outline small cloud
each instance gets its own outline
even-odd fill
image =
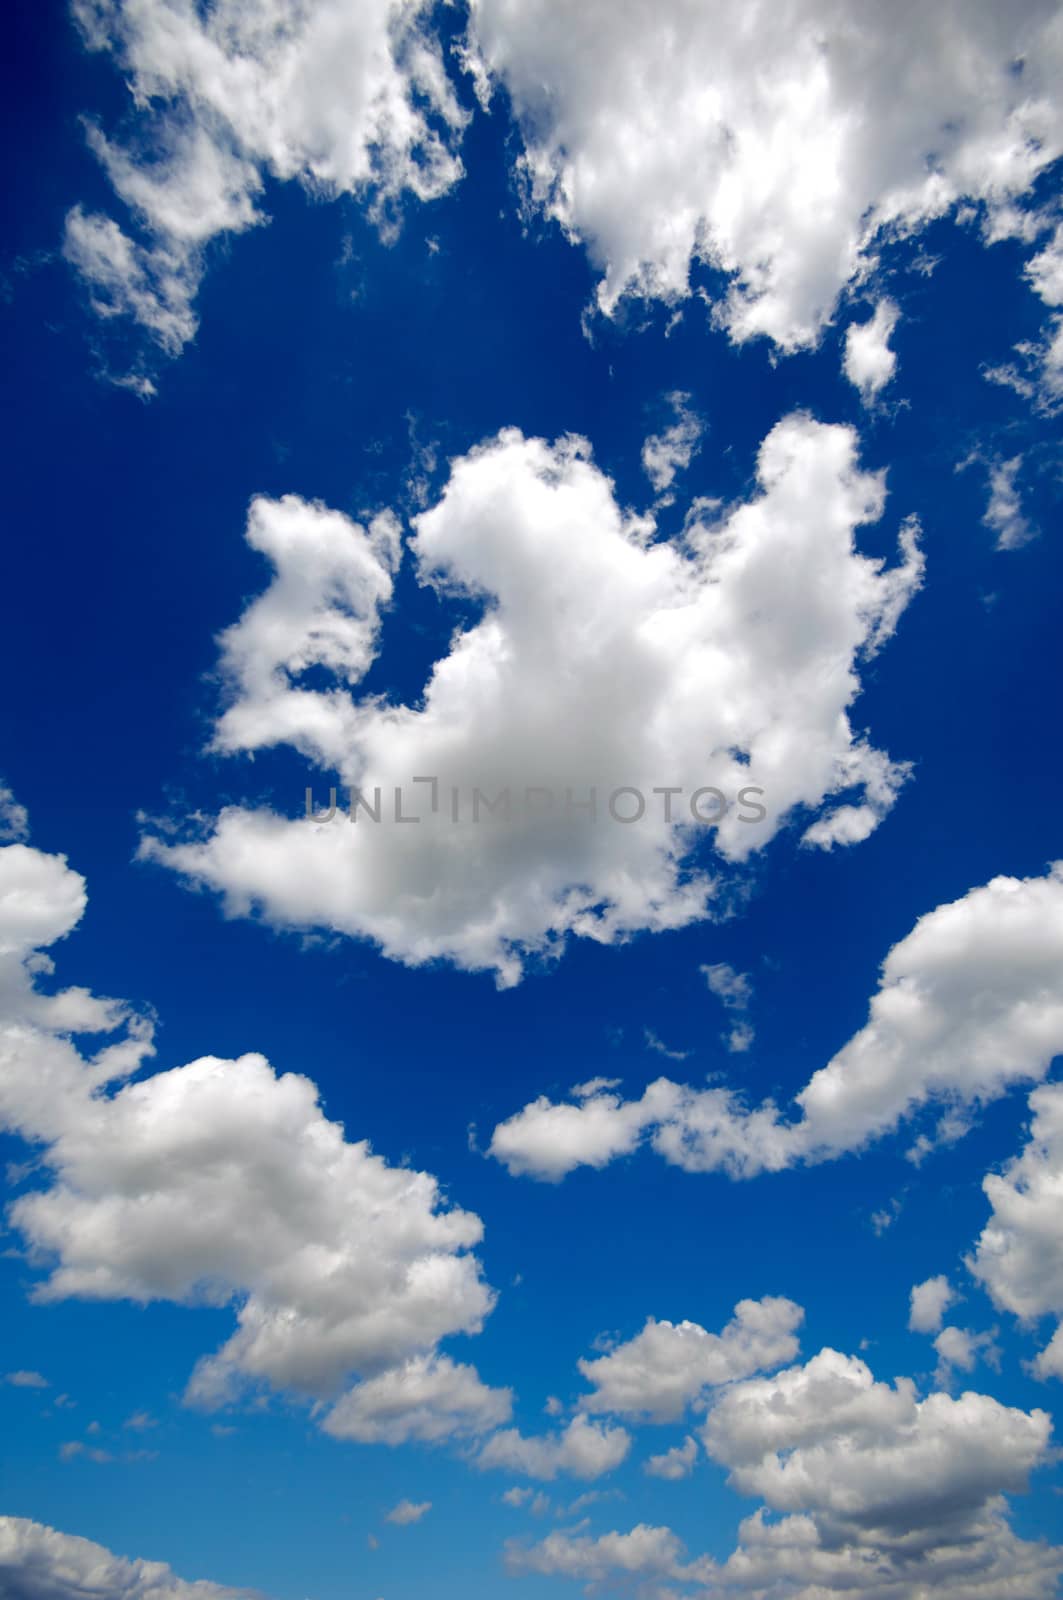
[[[141,1410],[133,1413],[123,1424],[124,1428],[138,1431],[144,1431],[158,1426],[157,1421],[146,1411]]]
[[[647,1048],[661,1055],[670,1060],[682,1061],[688,1058],[690,1051],[672,1049],[665,1045],[654,1031],[646,1027],[644,1031],[644,1038]]]
[[[417,1523],[430,1511],[433,1502],[426,1502],[417,1504],[405,1499],[397,1504],[386,1516],[386,1521],[399,1526],[405,1526]]]
[[[727,1035],[722,1036],[726,1047],[731,1053],[743,1053],[749,1050],[755,1039],[755,1031],[752,1025],[746,1021],[739,1021],[734,1024]]]
[[[371,1551],[376,1551],[380,1547],[378,1538],[372,1533],[367,1534],[367,1548]]]
[[[1001,551],[1018,549],[1036,537],[1036,531],[1023,511],[1021,494],[1016,480],[1024,458],[1020,454],[1008,460],[997,463],[990,468],[989,483],[990,494],[987,508],[982,518],[983,524],[997,534],[996,549]]]
[[[29,835],[29,822],[27,809],[16,802],[10,789],[0,780],[0,843],[7,844],[25,841]]]
[[[656,493],[662,496],[670,489],[678,472],[685,469],[699,448],[704,429],[702,421],[689,407],[690,395],[681,391],[674,391],[667,396],[675,421],[661,433],[647,438],[642,448],[642,466]]]
[[[646,1474],[670,1481],[677,1481],[688,1477],[693,1471],[696,1463],[698,1450],[697,1443],[693,1436],[687,1436],[683,1445],[674,1447],[665,1453],[651,1457],[644,1463],[643,1469]]]
[[[48,1380],[36,1371],[21,1369],[5,1374],[4,1381],[15,1388],[44,1389],[49,1387]]]
[[[712,965],[702,965],[699,970],[705,978],[710,991],[729,1009],[744,1010],[750,1005],[753,994],[753,985],[749,975],[739,973],[727,963],[717,963]]]

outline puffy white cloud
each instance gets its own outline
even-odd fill
[[[1051,1600],[1063,1565],[1063,1550],[1016,1537],[1008,1523],[1004,1494],[1024,1490],[1030,1471],[1050,1458],[1050,1420],[1044,1411],[1023,1412],[972,1392],[955,1399],[940,1392],[920,1401],[910,1380],[877,1383],[863,1362],[826,1349],[804,1366],[734,1385],[721,1393],[702,1431],[707,1453],[728,1469],[733,1487],[767,1502],[741,1524],[738,1547],[723,1564],[706,1555],[689,1561],[678,1537],[668,1528],[646,1526],[599,1536],[556,1533],[531,1547],[510,1541],[506,1553],[510,1570],[568,1577],[592,1584],[631,1585],[646,1596],[736,1593],[760,1600],[823,1600],[830,1595],[873,1595],[882,1600],[970,1600]]]
[[[670,490],[678,473],[686,468],[699,447],[703,429],[700,419],[689,407],[690,395],[676,390],[668,398],[674,414],[674,421],[659,434],[649,436],[644,443],[641,456],[643,468],[657,495],[664,496]]]
[[[444,1204],[437,1181],[430,1174],[392,1165],[323,1116],[314,1084],[297,1074],[278,1075],[259,1054],[224,1061],[211,1056],[122,1086],[151,1050],[150,1028],[120,1004],[75,988],[48,995],[39,987],[53,967],[39,947],[56,942],[78,922],[85,905],[85,881],[60,858],[17,843],[0,849],[0,1124],[44,1143],[39,1165],[48,1181],[16,1198],[7,1214],[37,1263],[51,1270],[34,1290],[37,1299],[126,1299],[235,1307],[236,1330],[217,1353],[200,1361],[189,1383],[188,1400],[209,1406],[229,1400],[251,1381],[315,1395],[333,1395],[354,1372],[369,1381],[345,1399],[348,1434],[432,1438],[504,1422],[511,1411],[508,1391],[488,1391],[470,1369],[437,1357],[436,1346],[447,1334],[478,1331],[495,1301],[472,1251],[483,1234],[479,1217]],[[123,1029],[126,1035],[85,1059],[70,1036]]]
[[[961,1135],[974,1108],[1003,1094],[1014,1084],[1040,1080],[1063,1047],[1063,864],[1056,864],[1044,877],[1021,880],[1003,876],[923,916],[908,935],[889,951],[867,1022],[795,1098],[799,1119],[785,1120],[771,1100],[751,1109],[728,1087],[696,1089],[658,1078],[638,1100],[626,1101],[610,1090],[599,1090],[574,1105],[538,1099],[495,1128],[489,1151],[514,1173],[556,1181],[579,1165],[601,1166],[632,1151],[647,1137],[660,1156],[689,1171],[723,1170],[742,1177],[856,1150],[930,1103],[945,1107],[933,1138],[920,1133],[911,1153],[918,1160],[937,1142]]]
[[[934,1341],[934,1346],[939,1358],[934,1380],[942,1387],[951,1387],[956,1369],[971,1373],[981,1358],[993,1367],[999,1367],[999,1351],[995,1343],[996,1329],[977,1333],[950,1324],[941,1329]]]
[[[4,1381],[14,1387],[36,1389],[44,1389],[49,1387],[49,1382],[43,1375],[33,1370],[20,1369],[4,1374]]]
[[[982,1184],[993,1211],[966,1265],[983,1284],[995,1303],[1028,1323],[1050,1314],[1063,1319],[1063,1084],[1050,1084],[1035,1090],[1029,1098],[1033,1117],[1028,1144],[1000,1173],[989,1173]],[[1063,1322],[1048,1345],[1034,1361],[1037,1375],[1063,1377]]]
[[[850,324],[847,330],[843,365],[846,377],[860,392],[865,404],[873,401],[894,375],[897,363],[896,353],[889,348],[889,340],[899,318],[899,308],[889,298],[882,298],[877,304],[871,318],[864,322]]]
[[[675,1323],[650,1318],[637,1336],[595,1360],[581,1359],[578,1366],[584,1378],[593,1385],[594,1392],[580,1400],[581,1409],[665,1422],[678,1420],[690,1406],[696,1406],[707,1390],[791,1360],[799,1348],[795,1331],[804,1319],[804,1309],[783,1297],[769,1297],[738,1302],[733,1319],[717,1335],[690,1321]]]
[[[226,1587],[205,1581],[187,1581],[177,1577],[166,1563],[116,1556],[100,1545],[83,1538],[68,1535],[28,1519],[0,1516],[0,1590],[8,1600],[217,1600],[252,1600],[250,1590]]]
[[[538,1480],[551,1481],[560,1475],[570,1476],[585,1481],[594,1480],[612,1471],[626,1459],[631,1445],[631,1436],[625,1429],[598,1424],[578,1414],[563,1430],[552,1435],[528,1438],[513,1429],[496,1432],[485,1442],[476,1459],[481,1468],[501,1469]]]
[[[386,1521],[399,1526],[408,1526],[418,1522],[432,1509],[432,1502],[414,1503],[405,1498],[386,1514]]]
[[[997,550],[1009,550],[1019,548],[1037,535],[1023,511],[1021,494],[1016,481],[1022,462],[1021,454],[1006,461],[997,463],[990,468],[989,481],[990,492],[988,504],[982,520],[984,524],[997,534]]]
[[[472,1367],[437,1356],[417,1356],[349,1389],[323,1419],[322,1430],[335,1437],[365,1443],[402,1444],[412,1440],[431,1444],[447,1438],[484,1434],[510,1420],[512,1405],[510,1390],[487,1387]]]
[[[855,433],[795,414],[775,426],[758,452],[759,492],[709,525],[695,511],[680,541],[655,541],[652,520],[624,514],[583,441],[526,439],[512,429],[455,462],[442,500],[416,518],[412,546],[422,581],[485,607],[435,664],[419,705],[398,705],[350,693],[350,683],[369,658],[394,565],[393,523],[381,516],[367,530],[298,500],[253,503],[249,537],[277,563],[277,579],[222,640],[229,695],[215,744],[228,752],[286,743],[334,772],[363,802],[329,822],[238,806],[223,810],[205,839],[147,838],[143,853],[220,892],[233,915],[256,908],[276,926],[321,927],[374,940],[387,955],[413,965],[440,958],[514,982],[527,955],[558,951],[568,934],[609,942],[638,931],[674,928],[711,914],[719,880],[704,857],[711,836],[720,870],[760,849],[794,817],[804,822],[833,795],[852,796],[872,827],[887,811],[907,769],[854,735],[847,710],[859,691],[858,662],[888,638],[922,575],[912,525],[901,530],[902,563],[889,569],[854,550],[854,529],[883,512],[883,479],[857,469]],[[340,682],[328,689],[299,683],[308,665]],[[847,804],[820,819],[830,844]]]
[[[440,44],[426,25],[427,0],[364,0],[354,9],[342,0],[315,0],[292,7],[261,0],[216,0],[207,7],[190,0],[74,0],[73,10],[89,48],[113,52],[134,97],[130,142],[118,143],[91,125],[89,139],[117,194],[144,227],[149,243],[134,243],[107,219],[74,211],[68,220],[66,255],[87,280],[97,311],[132,316],[172,355],[196,332],[192,305],[203,271],[203,248],[213,237],[245,230],[265,219],[258,203],[265,179],[299,180],[318,195],[358,195],[384,227],[392,227],[403,194],[427,201],[446,192],[462,173],[457,149],[467,119],[445,72]]]
[[[922,1333],[936,1333],[941,1330],[945,1313],[959,1297],[943,1273],[913,1286],[910,1295],[910,1311],[908,1325],[910,1330]]]
[[[812,343],[846,283],[868,270],[881,237],[912,231],[967,197],[1014,221],[1015,203],[1063,149],[1063,25],[1053,0],[1018,0],[1004,10],[990,0],[944,0],[930,8],[913,1],[856,12],[842,0],[727,0],[708,8],[697,0],[632,0],[620,15],[609,0],[587,0],[576,9],[561,0],[472,0],[472,36],[479,81],[504,83],[521,123],[525,147],[521,169],[533,201],[587,247],[602,275],[597,300],[607,314],[626,291],[672,299],[688,294],[691,261],[703,260],[729,277],[716,313],[735,341],[765,334],[786,350]]]
[[[649,1457],[643,1465],[644,1473],[669,1481],[678,1481],[687,1477],[693,1472],[697,1460],[698,1448],[696,1438],[688,1435],[681,1446],[676,1446],[661,1454]]]
[[[914,1543],[913,1533],[928,1529],[936,1539],[944,1530],[980,1513],[995,1495],[1024,1489],[1029,1472],[1046,1457],[1052,1422],[1045,1411],[1023,1412],[971,1391],[956,1399],[939,1391],[920,1401],[911,1380],[901,1379],[893,1386],[875,1381],[865,1362],[826,1348],[803,1366],[737,1384],[722,1394],[707,1417],[702,1437],[708,1455],[730,1469],[730,1482],[742,1493],[762,1497],[774,1511],[812,1511],[827,1527],[863,1529]]]

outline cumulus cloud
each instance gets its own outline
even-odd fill
[[[472,0],[471,52],[484,98],[496,81],[508,90],[524,136],[521,170],[531,201],[587,247],[601,274],[597,303],[608,314],[626,292],[672,300],[688,294],[692,262],[703,261],[727,277],[716,298],[716,315],[736,342],[765,334],[786,351],[813,343],[846,284],[868,270],[882,238],[913,231],[966,198],[1010,217],[1036,178],[1063,151],[1063,110],[1057,90],[1063,68],[1063,28],[1052,0],[1022,0],[1003,11],[989,0],[944,0],[930,9],[912,1],[855,13],[843,0],[727,0],[708,9],[696,0],[635,0],[619,15],[609,0],[590,0],[575,10],[563,0]]]
[[[1050,1419],[1044,1411],[1023,1412],[971,1391],[956,1399],[940,1392],[920,1401],[910,1379],[878,1383],[864,1362],[826,1348],[805,1365],[733,1385],[718,1397],[701,1432],[706,1452],[728,1470],[731,1486],[765,1502],[740,1528],[738,1547],[724,1564],[704,1555],[691,1561],[671,1529],[641,1525],[627,1533],[552,1535],[535,1545],[508,1544],[510,1569],[597,1582],[644,1584],[648,1595],[660,1581],[679,1585],[681,1593],[748,1594],[762,1600],[820,1600],[827,1594],[871,1594],[893,1600],[933,1594],[959,1600],[978,1594],[986,1600],[1050,1600],[1063,1565],[1063,1550],[1016,1538],[1007,1521],[1005,1494],[1024,1491],[1030,1471],[1050,1459]]]
[[[678,1481],[687,1477],[693,1472],[697,1460],[698,1448],[696,1439],[692,1436],[687,1436],[682,1445],[673,1447],[666,1452],[648,1458],[644,1464],[643,1470],[648,1475],[671,1481]]]
[[[628,1456],[632,1438],[625,1429],[596,1423],[578,1414],[563,1430],[547,1436],[525,1437],[515,1429],[497,1432],[486,1441],[476,1459],[479,1467],[504,1470],[542,1481],[551,1481],[562,1475],[586,1481],[594,1480],[616,1469]]]
[[[417,1356],[350,1389],[323,1418],[322,1429],[334,1437],[366,1443],[404,1444],[412,1440],[432,1444],[447,1438],[484,1434],[510,1420],[513,1399],[509,1390],[488,1388],[471,1366],[455,1363],[445,1356]]]
[[[1019,880],[1003,876],[925,915],[887,955],[868,1021],[795,1097],[799,1118],[787,1121],[770,1099],[751,1109],[729,1087],[693,1088],[662,1078],[649,1085],[640,1099],[626,1101],[610,1089],[600,1089],[574,1105],[541,1097],[495,1128],[489,1151],[512,1172],[555,1182],[580,1165],[599,1167],[633,1151],[647,1138],[658,1155],[688,1171],[724,1170],[736,1178],[837,1157],[889,1132],[927,1104],[944,1106],[933,1136],[921,1132],[910,1152],[915,1160],[964,1132],[975,1107],[1003,1095],[1013,1084],[1040,1080],[1063,1045],[1063,867],[1059,862],[1044,877]]]
[[[111,219],[75,208],[68,219],[65,255],[84,278],[99,313],[132,317],[168,354],[175,354],[196,332],[193,304],[204,268],[204,248],[219,235],[238,233],[266,220],[260,202],[265,180],[300,181],[316,195],[357,195],[384,229],[393,228],[403,195],[427,201],[446,193],[462,173],[457,151],[467,119],[444,68],[441,46],[427,24],[428,0],[364,0],[355,10],[341,0],[316,0],[296,7],[222,0],[204,7],[191,0],[74,0],[73,13],[89,49],[111,52],[131,91],[134,106],[125,142],[89,124],[89,143],[145,240],[133,240]]]
[[[680,540],[656,541],[652,521],[624,513],[582,440],[532,440],[511,429],[456,461],[441,501],[416,518],[412,549],[422,582],[484,608],[478,620],[459,628],[416,705],[398,705],[349,691],[370,657],[396,559],[393,521],[383,516],[366,527],[295,499],[253,503],[248,538],[275,563],[275,580],[221,640],[228,700],[215,732],[215,748],[230,752],[287,744],[338,777],[339,809],[329,822],[236,805],[221,812],[206,838],[147,837],[142,853],[221,893],[230,915],[256,910],[278,927],[319,927],[374,940],[388,956],[413,965],[440,958],[514,983],[527,956],[558,951],[571,934],[609,943],[639,931],[675,928],[711,914],[722,871],[763,848],[784,825],[799,819],[812,843],[833,844],[855,809],[870,832],[891,805],[908,769],[854,734],[847,710],[859,692],[858,662],[888,638],[922,576],[914,526],[901,529],[902,564],[890,568],[855,551],[854,529],[883,513],[883,478],[858,470],[855,433],[794,414],[775,426],[758,452],[758,493],[709,524],[695,512]]]
[[[177,1577],[166,1563],[120,1557],[90,1540],[69,1535],[27,1519],[3,1516],[0,1520],[0,1590],[8,1600],[94,1600],[120,1596],[122,1600],[254,1600],[250,1590],[227,1587],[205,1581],[187,1581]]]
[[[1033,1116],[1028,1144],[1000,1173],[989,1173],[982,1184],[993,1212],[966,1264],[997,1305],[1029,1323],[1050,1315],[1063,1319],[1063,1084],[1049,1084],[1034,1091],[1029,1098]],[[1033,1369],[1041,1377],[1063,1378],[1063,1321],[1047,1346],[1036,1358]]]
[[[659,434],[649,436],[644,443],[641,456],[643,468],[657,495],[664,496],[671,489],[677,474],[686,468],[699,447],[703,429],[702,421],[689,407],[690,395],[680,391],[676,391],[667,397],[674,414],[674,421]]]
[[[843,365],[846,377],[859,390],[864,403],[870,403],[891,380],[896,370],[897,356],[889,347],[889,340],[899,318],[899,309],[893,301],[883,297],[877,304],[871,318],[862,323],[852,323],[847,330]]]
[[[911,1331],[930,1334],[939,1332],[943,1326],[944,1313],[960,1298],[945,1275],[938,1275],[913,1286],[910,1295],[910,1310],[908,1326]]]
[[[4,1375],[4,1382],[14,1387],[34,1389],[44,1389],[49,1387],[48,1380],[42,1375],[34,1370],[14,1370]]]
[[[703,1398],[708,1390],[791,1360],[799,1348],[795,1331],[804,1319],[804,1309],[783,1297],[769,1297],[738,1302],[733,1319],[717,1335],[690,1321],[675,1323],[649,1318],[641,1333],[597,1359],[581,1359],[578,1365],[582,1375],[593,1387],[593,1393],[580,1399],[580,1407],[586,1412],[603,1412],[657,1422],[677,1421]]]
[[[261,1055],[204,1059],[136,1081],[127,1081],[151,1051],[150,1026],[119,1003],[75,989],[43,993],[53,963],[42,951],[77,925],[86,904],[84,880],[62,859],[18,843],[0,849],[0,1124],[44,1145],[39,1164],[48,1181],[16,1198],[7,1213],[35,1264],[48,1270],[33,1290],[37,1299],[161,1300],[235,1308],[236,1329],[220,1350],[198,1362],[186,1398],[207,1407],[227,1402],[255,1382],[312,1396],[334,1396],[352,1374],[366,1381],[346,1397],[350,1437],[397,1436],[435,1438],[508,1420],[509,1391],[489,1391],[469,1369],[437,1356],[436,1345],[450,1333],[476,1333],[495,1302],[473,1251],[483,1233],[479,1217],[445,1205],[435,1177],[389,1163],[324,1117],[314,1084],[295,1073],[278,1075]],[[125,1032],[91,1057],[82,1057],[71,1035]]]

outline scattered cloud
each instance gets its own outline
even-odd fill
[[[895,352],[889,348],[889,341],[900,315],[899,308],[892,300],[883,297],[877,304],[871,318],[865,322],[850,324],[845,335],[844,374],[859,391],[865,404],[873,402],[895,374],[897,359]]]
[[[432,1502],[414,1503],[405,1498],[387,1513],[385,1520],[399,1526],[408,1526],[419,1522],[432,1509]]]
[[[666,1161],[692,1172],[724,1170],[736,1178],[834,1158],[884,1135],[928,1105],[944,1107],[932,1134],[919,1133],[909,1154],[919,1161],[937,1144],[961,1137],[976,1107],[1002,1095],[1013,1085],[1042,1079],[1063,1047],[1063,862],[1041,877],[1022,880],[1002,876],[925,915],[887,955],[867,1022],[796,1096],[797,1120],[785,1120],[772,1100],[750,1109],[730,1087],[691,1088],[661,1077],[632,1102],[603,1089],[573,1105],[541,1097],[495,1128],[489,1152],[513,1173],[556,1182],[578,1166],[600,1167],[637,1149],[645,1138]]]

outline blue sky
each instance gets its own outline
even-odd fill
[[[14,165],[3,254],[8,537],[0,635],[5,696],[0,904],[5,1199],[0,1586],[19,1600],[72,1596],[86,1547],[282,1600],[612,1593],[794,1597],[842,1591],[854,1551],[878,1553],[856,1592],[922,1596],[936,1558],[942,1594],[1056,1594],[1062,1478],[1048,1436],[1063,1377],[1063,1156],[1063,935],[1058,718],[1060,166],[1059,15],[1051,5],[944,7],[925,38],[914,10],[895,40],[807,0],[781,30],[827,65],[811,123],[760,7],[744,54],[734,6],[718,7],[729,145],[690,95],[715,70],[699,17],[677,0],[662,6],[677,45],[640,78],[652,18],[540,1],[423,12],[380,5],[49,4],[10,17],[3,104]],[[770,818],[756,838],[658,825],[423,827],[421,854],[395,826],[305,823],[303,789],[408,781],[422,755],[457,781],[601,785],[761,782]],[[476,1368],[476,1405],[395,1423],[397,1443],[337,1437],[344,1400],[416,1365]],[[51,997],[74,985],[153,1021],[155,1052],[97,1082],[94,1037]],[[765,1352],[731,1339],[668,1421],[651,1421],[653,1386],[727,1326],[739,1301],[769,1299]],[[357,123],[361,94],[397,94],[456,162],[424,198],[425,149]],[[251,1306],[290,1320],[282,1355],[237,1349],[208,1405],[187,1386]],[[643,1403],[616,1404],[609,1383],[648,1319],[700,1328],[637,1358]],[[326,1118],[379,1156],[390,1199],[360,1211],[365,1157],[312,1158]],[[258,74],[244,103],[180,53],[178,25]],[[862,389],[846,372],[847,340],[885,303],[897,319]],[[807,1442],[763,1426],[761,1454],[742,1454],[740,1416],[776,1415],[790,1383]],[[817,1383],[824,1349],[868,1409],[861,1432]],[[290,558],[283,580],[244,536],[252,499]],[[912,1329],[910,1291],[943,1275],[958,1297]],[[691,1437],[697,1465],[670,1479],[644,1465]],[[471,38],[495,94],[485,109],[455,49]],[[90,1594],[145,1593],[143,1575],[115,1564]],[[691,215],[690,248],[654,253],[663,221]],[[480,1221],[458,1245],[435,1236],[446,1206]],[[212,203],[257,208],[258,225],[214,226]],[[431,1174],[435,1199],[396,1198],[410,1173]],[[321,1096],[281,1100],[280,1075],[301,1074]],[[772,1567],[768,1525],[805,1552]],[[452,87],[414,77],[417,41]],[[663,1076],[668,1109],[631,1110]],[[559,1440],[594,1430],[583,1467]],[[675,476],[650,482],[655,437]],[[429,1261],[449,1287],[409,1289]],[[926,571],[899,537],[914,517]],[[793,1100],[831,1062],[824,1096]],[[218,1057],[211,1085],[182,1068]],[[742,1575],[738,1544],[768,1575]]]

